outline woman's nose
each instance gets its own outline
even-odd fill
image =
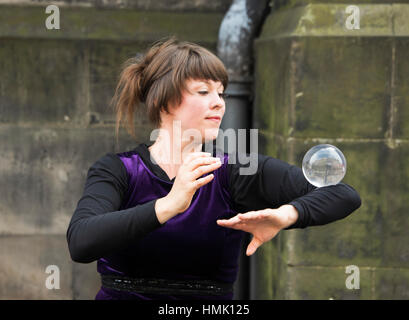
[[[225,106],[225,102],[223,98],[222,99],[217,91],[213,96],[215,97],[213,101],[212,102],[212,107],[223,107]]]

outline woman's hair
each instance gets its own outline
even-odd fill
[[[161,125],[160,111],[169,112],[169,104],[180,105],[182,101],[182,93],[186,89],[186,79],[221,81],[225,90],[228,83],[228,75],[225,67],[219,58],[208,50],[194,43],[178,41],[175,37],[155,42],[144,55],[129,59],[124,63],[115,92],[111,102],[116,114],[116,135],[118,139],[118,132],[121,121],[124,117],[128,133],[135,137],[135,129],[133,125],[134,113],[140,110],[146,112],[150,121],[157,127]]]

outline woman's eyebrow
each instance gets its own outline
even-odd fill
[[[211,81],[202,80],[200,81],[198,81],[195,85],[194,83],[193,88],[196,88],[204,84],[210,87],[212,87],[211,83],[209,82]],[[222,88],[224,92],[224,90],[223,83],[222,85],[221,83],[217,89]]]

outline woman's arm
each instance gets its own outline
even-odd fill
[[[127,188],[127,172],[121,160],[114,154],[107,154],[101,158],[89,169],[83,193],[72,217],[66,234],[69,249],[72,260],[76,262],[89,263],[134,241],[161,226],[155,211],[155,199],[143,204],[124,210],[118,211]]]
[[[240,164],[229,164],[229,187],[232,198],[238,212],[242,212],[258,210],[269,208],[278,208],[283,205],[289,204],[295,207],[298,213],[298,217],[295,223],[284,229],[299,228],[304,228],[309,226],[322,225],[344,218],[360,207],[361,203],[361,199],[358,193],[350,186],[344,183],[320,188],[317,188],[309,183],[304,176],[301,169],[295,166],[274,158],[260,154],[258,160],[258,165],[257,172],[253,175],[244,175],[240,174],[240,167],[244,166]]]

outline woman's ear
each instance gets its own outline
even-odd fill
[[[161,108],[160,113],[160,117],[162,120],[168,118],[169,116],[173,116],[172,109],[170,108],[169,107],[167,111],[165,108]]]

